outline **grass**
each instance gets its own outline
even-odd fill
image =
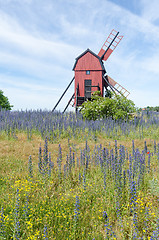
[[[33,134],[30,141],[24,131],[17,131],[16,138],[9,138],[4,134],[0,134],[0,197],[0,206],[1,210],[0,223],[0,239],[55,239],[59,240],[66,239],[94,239],[98,240],[107,239],[158,239],[159,234],[158,225],[158,200],[159,192],[158,185],[159,181],[158,174],[159,148],[155,153],[154,144],[154,138],[148,133],[149,138],[138,138],[134,139],[134,143],[135,147],[133,156],[132,145],[133,133],[127,137],[123,137],[116,142],[111,138],[106,137],[101,134],[94,140],[88,138],[86,142],[83,138],[73,138],[69,140],[66,136],[53,142],[47,142],[38,134]],[[42,149],[42,167],[43,175],[39,171],[39,149],[40,145]],[[30,154],[32,161],[28,164]],[[145,151],[145,140],[146,142],[147,151]],[[48,156],[51,152],[51,161]],[[130,153],[132,157],[132,163],[129,155]]]

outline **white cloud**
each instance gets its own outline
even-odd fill
[[[58,89],[54,87],[50,87],[46,85],[45,86],[45,82],[38,84],[39,83],[35,84],[35,81],[37,80],[32,79],[33,82],[32,83],[28,80],[30,79],[25,78],[21,78],[8,76],[6,78],[6,75],[0,74],[0,84],[2,85],[7,84],[5,85],[9,85],[15,88],[21,89],[25,89],[27,91],[48,91],[52,92],[57,90]]]
[[[64,91],[66,89],[64,88],[57,88],[46,86],[45,83],[41,84],[29,84],[26,79],[21,82],[20,79],[10,79],[4,78],[3,77],[4,81],[0,81],[2,87],[4,83],[4,85],[3,89],[5,96],[9,96],[9,100],[10,102],[13,106],[13,110],[38,109],[45,109],[52,110],[55,105]],[[63,111],[66,106],[66,105],[73,93],[73,86],[71,86],[71,87],[68,91],[64,96],[59,105],[56,110],[62,109]],[[73,110],[72,108],[69,109]]]
[[[64,81],[70,78],[73,74],[70,68],[70,71],[66,68],[57,64],[51,62],[40,61],[40,60],[29,57],[22,56],[18,56],[13,54],[8,54],[0,52],[0,63],[1,67],[3,67],[7,68],[7,71],[9,75],[13,77],[17,74],[30,76],[30,80],[39,79],[40,82],[45,81],[52,81],[55,83],[53,84],[58,84],[60,80]]]
[[[155,106],[158,106],[159,100],[158,90],[156,88],[156,91],[152,90],[144,90],[144,91],[141,89],[135,89],[135,90],[131,92],[131,100],[133,100],[137,107]]]
[[[46,39],[39,37],[41,36],[35,36],[31,33],[27,32],[24,28],[20,27],[22,26],[12,18],[6,15],[5,16],[5,17],[0,15],[0,40],[1,44],[5,45],[9,45],[9,49],[12,49],[12,51],[17,51],[26,55],[28,55],[40,58],[48,58],[53,57],[58,59],[62,61],[67,59],[68,61],[68,54],[73,56],[72,52],[80,51],[79,50],[79,48],[77,48],[61,41],[57,39],[56,35],[54,40],[44,40]]]
[[[159,1],[157,0],[150,0],[152,1],[146,0],[141,0],[142,8],[142,17],[146,19],[148,21],[153,23],[157,20],[159,19],[158,8],[159,10]]]

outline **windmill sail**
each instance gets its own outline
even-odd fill
[[[113,29],[104,43],[101,49],[98,54],[98,55],[102,60],[106,61],[117,46],[120,42],[122,40],[123,36],[118,36],[119,32],[117,32],[117,31]]]
[[[131,93],[123,87],[113,79],[111,77],[107,75],[105,78],[106,78],[108,82],[113,88],[117,94],[119,93],[126,97],[129,97],[127,96]]]

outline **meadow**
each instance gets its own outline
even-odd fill
[[[57,112],[53,113],[48,111],[6,111],[0,110],[0,215],[0,239],[35,239],[78,240],[131,239],[149,239],[154,240],[159,239],[159,143],[159,112],[143,112],[135,116],[132,120],[118,121],[107,119],[92,121],[83,120],[80,114],[76,115],[71,112],[64,114]]]

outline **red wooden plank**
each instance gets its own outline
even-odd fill
[[[79,59],[78,60],[78,61],[74,70],[76,71],[77,70],[102,70],[102,69],[99,59],[93,55],[89,52],[86,53],[86,54]]]

